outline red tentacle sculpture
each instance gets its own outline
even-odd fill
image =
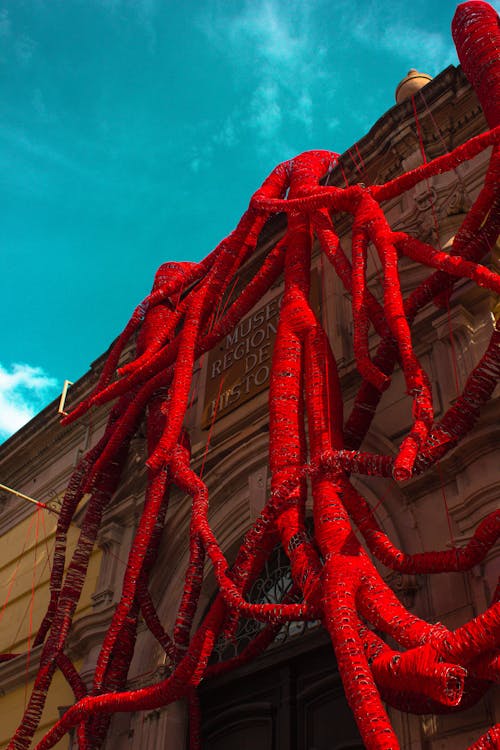
[[[384,582],[352,530],[356,526],[372,556],[397,572],[432,574],[445,571],[465,571],[483,560],[500,533],[500,512],[489,514],[464,549],[409,555],[398,549],[380,528],[369,505],[350,483],[350,473],[407,479],[432,467],[471,430],[500,376],[500,330],[495,328],[486,352],[469,377],[457,402],[435,423],[429,378],[415,354],[411,334],[412,321],[421,309],[464,277],[500,295],[500,277],[479,263],[498,238],[500,227],[500,36],[497,14],[486,3],[477,0],[459,6],[452,27],[461,62],[481,101],[491,129],[445,155],[381,186],[324,187],[321,180],[338,158],[334,153],[312,150],[278,166],[254,195],[237,228],[201,263],[166,263],[158,272],[151,295],[139,306],[111,352],[95,391],[65,419],[69,424],[95,405],[115,401],[104,437],[85,457],[70,482],[59,517],[49,606],[35,642],[43,645],[39,670],[24,717],[9,747],[13,750],[27,750],[40,721],[46,694],[56,669],[60,669],[74,690],[76,702],[38,744],[38,750],[48,750],[71,728],[76,726],[80,750],[101,747],[112,712],[149,709],[187,698],[191,714],[190,747],[199,748],[199,707],[195,689],[202,678],[235,668],[259,654],[270,643],[283,621],[320,619],[330,636],[347,698],[367,749],[389,750],[399,747],[382,701],[414,713],[458,710],[476,701],[499,675],[500,603],[495,600],[487,610],[453,632],[440,625],[431,625],[408,612]],[[259,518],[248,531],[231,570],[208,521],[209,495],[207,485],[191,466],[189,442],[184,426],[195,360],[218,343],[251,309],[282,273],[284,288],[273,355],[269,397],[269,461],[272,479],[270,496]],[[119,482],[130,440],[146,415],[148,483],[144,507],[128,559],[121,597],[103,642],[89,694],[64,650],[101,520]],[[431,176],[454,168],[489,147],[492,152],[483,188],[456,236],[449,255],[390,227],[380,205]],[[355,356],[362,382],[351,413],[345,421],[335,355],[310,302],[311,255],[314,238],[352,298]],[[174,485],[187,495],[192,506],[186,579],[172,637],[165,633],[148,590],[168,509],[169,492]],[[413,404],[413,423],[395,456],[365,453],[359,449],[398,362]],[[140,615],[166,652],[173,671],[162,682],[134,691],[125,689]],[[277,604],[251,604],[245,596],[278,541],[289,556],[295,594]],[[279,211],[287,215],[287,230],[234,302],[217,316],[216,308],[233,287],[236,273],[255,250],[264,223]],[[221,666],[207,665],[218,635],[232,632],[242,615],[264,622],[265,627],[241,655]],[[193,633],[206,557],[212,562],[219,592],[207,615]],[[399,280],[398,260],[402,255],[434,270],[405,300]],[[366,279],[367,251],[370,242],[381,260],[384,299],[380,304],[368,290]],[[77,548],[71,560],[66,561],[66,534],[83,494],[90,493]],[[353,216],[351,260],[340,246],[333,218],[338,211]],[[136,360],[117,370],[121,350],[138,330]],[[313,494],[313,538],[305,530],[305,507],[308,484]],[[472,746],[482,750],[500,746],[498,726]],[[375,355],[370,354],[367,335],[372,324],[381,339]],[[393,639],[398,648],[390,648],[367,624]]]

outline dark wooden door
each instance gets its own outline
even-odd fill
[[[203,722],[203,750],[362,750],[363,745],[346,701],[331,646],[324,643],[321,637],[299,638],[300,643],[290,643],[272,650],[254,664],[239,670],[232,676],[222,677],[202,685],[201,698]]]

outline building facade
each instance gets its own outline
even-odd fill
[[[264,505],[269,486],[267,401],[272,348],[282,288],[279,281],[218,348],[197,361],[194,387],[187,419],[196,471],[201,468],[210,492],[210,522],[227,557],[232,559],[243,536]],[[200,686],[205,747],[211,750],[260,746],[264,750],[352,750],[363,747],[346,702],[328,639],[320,627],[290,625],[258,661]],[[380,525],[398,547],[412,553],[465,544],[481,520],[498,505],[499,488],[500,407],[498,392],[484,409],[475,430],[430,473],[400,484],[377,478],[357,477],[357,485],[373,508]],[[22,654],[0,666],[0,746],[4,746],[18,724],[36,669],[41,647],[30,648],[48,598],[49,557],[54,543],[55,516],[6,492],[0,496],[0,566],[2,570],[0,652]],[[355,146],[347,151],[327,179],[329,184],[382,183],[445,152],[487,128],[479,103],[460,69],[451,66],[408,98],[399,90],[400,103],[388,111]],[[134,438],[123,480],[106,515],[76,615],[69,650],[85,681],[91,678],[102,639],[119,596],[127,555],[144,498],[146,445],[144,436]],[[470,282],[458,283],[447,310],[428,305],[419,315],[413,330],[416,353],[431,378],[437,419],[455,399],[488,343],[498,300]],[[0,482],[54,508],[55,512],[72,471],[82,454],[98,441],[105,427],[106,410],[96,411],[67,428],[60,427],[56,404],[52,404],[0,447]],[[390,224],[446,250],[483,183],[488,151],[452,171],[429,179],[383,207]],[[455,628],[486,608],[499,578],[500,552],[497,546],[472,572],[429,576],[400,575],[381,568],[384,577],[409,609],[426,620]],[[440,716],[410,716],[388,709],[404,750],[461,750],[500,720],[498,695],[491,693],[468,711]],[[352,403],[359,381],[353,356],[351,307],[339,280],[318,254],[314,259],[312,300],[329,336],[339,367],[345,405]],[[166,632],[171,630],[183,587],[188,555],[190,505],[180,493],[172,497],[165,535],[151,591]],[[186,709],[180,702],[160,710],[113,717],[106,750],[137,750],[148,747],[181,750],[186,746]],[[396,370],[364,449],[393,453],[411,421],[411,407],[400,372]],[[161,679],[169,670],[162,650],[144,626],[139,633],[128,684],[132,689]],[[256,602],[277,600],[291,583],[286,558],[277,550],[251,594]],[[74,700],[62,678],[52,686],[39,737]],[[67,403],[74,405],[94,387],[104,360],[103,355],[71,389]],[[428,271],[405,258],[399,265],[403,293],[415,288]],[[284,229],[278,217],[268,228],[245,271],[250,276],[261,255]],[[253,625],[241,625],[234,642],[218,644],[214,660],[244,647]],[[213,574],[207,565],[202,595],[205,610],[217,591]],[[369,287],[378,295],[378,268],[374,257],[369,257]],[[349,248],[350,222],[346,215],[336,225],[345,248]],[[77,543],[78,514],[70,535],[70,545]]]

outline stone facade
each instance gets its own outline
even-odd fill
[[[280,294],[279,282],[254,311],[254,321],[217,351],[197,363],[192,403],[187,418],[196,470],[203,466],[211,500],[210,520],[219,542],[229,557],[264,504],[269,482],[267,463],[268,423],[266,370],[272,342],[272,322]],[[497,506],[500,484],[498,465],[500,415],[498,394],[485,408],[476,429],[431,472],[399,485],[382,479],[358,478],[358,487],[376,510],[376,518],[395,544],[412,553],[466,543],[479,521]],[[340,165],[328,178],[329,184],[382,183],[422,163],[422,146],[428,159],[451,149],[487,127],[476,98],[460,70],[451,65],[414,97],[423,141],[419,141],[411,99],[391,108],[354,147],[342,156]],[[71,656],[79,662],[84,679],[91,676],[102,637],[120,592],[120,582],[145,488],[145,439],[135,437],[125,477],[102,526],[87,597],[83,597],[71,639]],[[418,317],[413,331],[417,354],[431,378],[437,419],[455,398],[489,340],[496,298],[466,282],[458,284],[447,311],[429,305]],[[101,436],[106,416],[102,410],[66,429],[59,427],[56,407],[52,404],[0,448],[1,482],[55,506],[79,456]],[[383,207],[391,225],[447,248],[481,186],[488,153],[446,174],[434,177]],[[413,613],[454,628],[484,609],[496,585],[500,566],[499,548],[491,550],[485,562],[467,574],[445,574],[431,577],[398,575],[382,569],[383,575]],[[491,693],[474,708],[451,716],[408,716],[390,711],[404,750],[460,750],[482,734],[491,723],[500,720],[499,704]],[[171,630],[182,588],[188,556],[189,503],[180,495],[172,496],[165,538],[150,590],[166,630]],[[340,282],[328,265],[315,256],[317,306],[337,357],[347,411],[360,382],[353,358],[351,308]],[[148,747],[183,750],[186,732],[184,706],[178,703],[156,712],[114,717],[106,750],[137,750]],[[365,449],[393,453],[412,416],[400,372],[395,371],[393,388],[386,392]],[[130,673],[130,687],[140,687],[164,676],[166,668],[161,650],[146,630],[141,629]],[[0,530],[8,556],[10,535],[33,514],[33,507],[5,494],[0,497]],[[280,664],[289,665],[322,640],[317,631],[293,637],[271,649]],[[0,667],[0,709],[26,678],[18,658]],[[95,384],[104,356],[70,390],[69,404],[75,403]],[[400,263],[403,291],[413,289],[427,272],[407,259]],[[246,393],[237,393],[227,387],[234,369],[251,379]],[[224,407],[214,416],[209,404],[225,371]],[[216,590],[213,575],[207,566],[202,598],[207,607]],[[280,219],[272,223],[257,255],[281,233]],[[346,249],[349,245],[350,221],[343,216],[336,226]],[[378,270],[372,256],[369,262],[369,283],[376,294]],[[11,644],[14,621],[2,641],[21,651],[22,638]],[[42,579],[36,593],[41,617],[45,584]],[[33,651],[27,673],[33,678],[38,656]],[[238,676],[247,682],[259,670],[258,665]],[[295,747],[292,740],[280,740],[276,747]],[[47,524],[46,539],[53,539],[53,525]],[[64,707],[64,693],[51,709]],[[248,276],[259,259],[255,258],[247,265]],[[332,735],[328,748],[340,747]],[[237,695],[238,675],[230,685]]]

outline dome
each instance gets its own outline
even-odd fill
[[[415,69],[410,69],[407,75],[401,81],[398,85],[395,92],[395,97],[398,105],[409,98],[432,80],[432,76],[428,74],[420,72]]]

